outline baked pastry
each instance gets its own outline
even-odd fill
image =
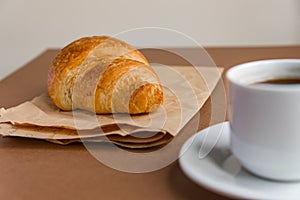
[[[163,103],[163,93],[161,84],[157,75],[141,52],[126,43],[115,38],[104,36],[94,36],[79,39],[73,42],[62,49],[54,59],[48,74],[48,92],[50,97],[59,108],[66,111],[78,108],[94,112],[98,114],[117,113],[127,113],[134,114],[147,113],[154,110]]]

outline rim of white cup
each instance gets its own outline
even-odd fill
[[[254,84],[257,81],[249,82],[245,82],[239,81],[236,77],[235,79],[234,73],[236,73],[241,70],[245,69],[249,69],[255,65],[262,64],[260,65],[273,63],[282,64],[299,64],[299,75],[292,78],[299,78],[300,80],[300,59],[292,58],[289,59],[269,59],[252,61],[239,64],[232,67],[226,72],[226,79],[232,84],[238,85],[238,86],[246,88],[250,88],[255,90],[274,91],[281,91],[279,92],[286,91],[300,91],[300,84],[295,85],[292,87],[281,87],[277,85],[272,86],[274,87],[263,86],[259,87],[255,87]]]

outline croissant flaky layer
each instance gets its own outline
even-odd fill
[[[48,91],[49,95],[55,104],[62,110],[70,110],[78,108],[94,112],[98,114],[115,113],[127,113],[134,114],[147,113],[156,109],[163,103],[163,93],[161,84],[157,75],[151,67],[145,57],[136,49],[122,41],[111,37],[103,36],[95,36],[82,38],[73,42],[62,49],[53,61],[48,74]]]

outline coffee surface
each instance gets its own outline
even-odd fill
[[[280,79],[272,79],[259,82],[253,83],[256,84],[271,84],[286,85],[296,84],[300,84],[300,78],[284,78]]]

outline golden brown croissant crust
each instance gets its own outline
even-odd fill
[[[122,41],[111,37],[103,36],[95,36],[82,38],[73,42],[62,49],[53,61],[48,74],[48,92],[50,97],[57,106],[63,110],[70,110],[78,108],[94,112],[98,114],[113,113],[128,113],[132,114],[147,113],[155,109],[163,103],[163,94],[161,85],[157,75],[151,67],[145,57],[136,49]]]

